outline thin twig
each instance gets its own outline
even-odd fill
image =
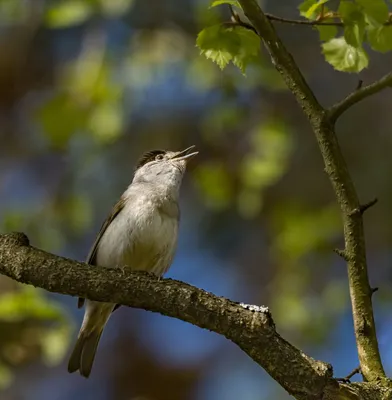
[[[355,104],[368,97],[388,87],[392,87],[392,71],[375,82],[366,86],[363,86],[353,92],[344,99],[329,108],[328,112],[330,120],[333,123],[346,111]]]
[[[253,31],[257,36],[258,34],[257,30],[251,25],[251,24],[241,20],[240,16],[239,15],[229,3],[229,7],[231,15],[231,21],[229,22],[224,22],[223,25],[230,27],[241,26],[247,29]]]
[[[377,200],[379,199],[375,198],[374,199],[366,203],[361,205],[355,209],[349,214],[351,215],[358,214],[358,213],[362,215],[364,214],[364,212],[373,206],[379,201]]]
[[[359,79],[356,87],[356,90],[358,90],[362,88],[363,84],[363,80],[360,79],[360,81]]]
[[[265,13],[265,15],[269,20],[284,23],[295,25],[321,26],[330,26],[343,27],[344,25],[339,14],[335,13],[331,16],[327,14],[328,15],[320,15],[320,18],[315,20],[307,20],[301,19],[299,20],[280,17],[269,13]],[[392,15],[390,14],[387,21],[384,22],[383,26],[388,26],[392,24]],[[331,19],[331,18],[335,19],[339,19],[339,21],[324,21],[327,19]]]
[[[265,16],[270,20],[278,22],[291,24],[294,25],[298,25],[319,26],[344,26],[343,22],[339,21],[334,21],[312,20],[302,20],[290,19],[277,16],[272,14],[266,13],[265,12]]]
[[[348,259],[349,259],[347,254],[346,251],[341,249],[335,248],[333,251],[342,258],[346,261],[348,261]]]
[[[342,378],[336,378],[336,380],[345,383],[350,383],[350,379],[355,375],[361,373],[361,369],[359,366],[356,368],[349,374],[346,377]]]

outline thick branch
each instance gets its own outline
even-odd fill
[[[116,269],[108,269],[96,267],[59,257],[29,246],[27,237],[22,234],[0,235],[0,273],[20,282],[40,287],[52,292],[83,297],[98,301],[111,302],[152,311],[183,320],[198,326],[218,333],[235,343],[255,361],[260,365],[291,394],[299,399],[318,400],[322,398],[323,393],[338,390],[339,386],[332,378],[332,367],[322,361],[317,361],[306,355],[283,339],[276,331],[272,318],[267,309],[259,307],[259,311],[253,311],[241,305],[181,282],[168,279],[158,280],[153,276],[143,273],[132,273]]]
[[[330,120],[334,123],[341,115],[351,107],[362,100],[374,94],[379,92],[384,89],[392,86],[392,73],[389,73],[377,81],[373,83],[366,86],[363,86],[356,90],[341,101],[332,106],[328,111]]]
[[[22,283],[31,284],[53,292],[90,298],[97,301],[106,301],[156,312],[182,320],[222,335],[236,344],[265,370],[291,394],[300,400],[384,400],[392,397],[392,389],[376,383],[347,384],[338,382],[332,378],[332,367],[324,362],[314,360],[286,341],[277,333],[271,316],[267,308],[240,304],[211,294],[187,284],[169,279],[157,280],[155,276],[147,274],[95,267],[53,255],[30,246],[27,237],[22,234],[0,235],[0,273]]]
[[[345,242],[350,290],[355,332],[359,358],[362,373],[366,380],[372,381],[385,376],[379,353],[371,299],[371,290],[368,279],[362,215],[351,211],[361,209],[356,192],[338,143],[333,124],[328,114],[320,105],[301,73],[293,58],[277,35],[274,28],[255,0],[238,0],[245,14],[256,30],[263,41],[271,56],[273,63],[294,95],[308,118],[315,133],[324,162],[326,171],[332,183],[342,214]]]

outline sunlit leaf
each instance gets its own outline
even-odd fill
[[[203,53],[207,59],[209,59],[214,62],[223,70],[228,64],[232,59],[232,54],[226,51],[218,50],[207,50],[203,52]]]
[[[214,0],[211,5],[210,8],[218,6],[224,4],[226,4],[237,7],[238,8],[242,8],[237,0]]]
[[[306,18],[311,19],[321,6],[329,1],[330,0],[318,0],[316,3],[311,5],[306,12],[305,15]]]
[[[336,70],[344,72],[359,72],[368,66],[369,61],[366,53],[364,49],[360,47],[355,47],[348,44],[344,38],[342,37],[330,40],[322,45],[323,53],[327,62],[331,64]]]
[[[216,63],[222,70],[231,60],[244,73],[247,65],[251,60],[259,54],[260,48],[260,42],[258,36],[252,31],[240,26],[234,28],[232,27],[229,28],[220,24],[205,29],[200,32],[197,38],[196,44],[200,49],[202,54]]]
[[[305,0],[298,6],[299,12],[300,10],[300,15],[305,17],[307,14],[309,9],[317,3],[317,0]]]

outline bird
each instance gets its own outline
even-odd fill
[[[188,161],[199,153],[193,150],[196,146],[191,146],[182,151],[152,150],[143,154],[137,164],[132,181],[113,208],[107,219],[103,223],[89,254],[87,260],[87,264],[103,267],[128,269],[134,271],[144,271],[152,273],[159,277],[165,274],[171,266],[177,247],[180,214],[179,203],[179,192]],[[68,368],[69,373],[79,371],[80,375],[86,378],[90,376],[99,342],[103,331],[113,311],[117,309],[120,305],[93,301],[86,299],[78,298],[78,308],[85,306],[84,318],[74,347],[69,359]]]

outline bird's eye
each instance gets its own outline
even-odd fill
[[[156,160],[162,160],[164,158],[162,154],[160,154],[156,156]]]

